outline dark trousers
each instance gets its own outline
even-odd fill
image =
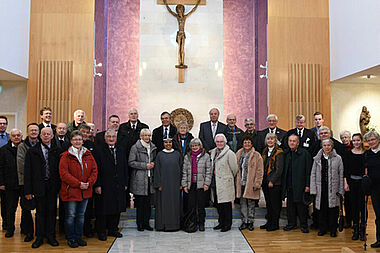
[[[299,216],[300,224],[302,228],[308,228],[307,219],[307,207],[302,201],[298,202],[294,202],[293,190],[288,188],[287,193],[287,207],[288,225],[295,226],[297,225],[297,215]]]
[[[227,202],[225,203],[217,203],[217,209],[219,217],[218,219],[220,226],[221,224],[223,228],[224,227],[230,228],[232,225],[232,204],[231,202]]]
[[[45,196],[36,196],[36,234],[37,238],[55,238],[56,215],[57,213],[57,194],[56,189],[55,191],[56,186],[52,186],[50,181],[44,182],[45,192]]]
[[[196,183],[193,183],[190,188],[188,194],[185,193],[185,195],[188,200],[187,206],[188,210],[192,209],[196,209],[197,215],[198,221],[197,219],[198,224],[204,224],[205,222],[205,214],[206,216],[205,209],[205,191],[202,189],[204,188],[198,189]]]
[[[92,197],[88,199],[88,201],[85,213],[84,226],[83,230],[84,234],[87,234],[93,231],[93,228],[91,222],[94,217],[94,210],[95,212],[94,206],[94,202]]]
[[[377,242],[380,242],[380,189],[373,189],[376,187],[372,187],[372,191],[371,196],[372,203],[376,218],[375,220],[376,228],[376,236]]]
[[[96,229],[98,234],[104,234],[106,233],[106,229],[108,229],[108,232],[117,232],[118,230],[118,226],[120,219],[120,212],[119,214],[107,215],[96,215]]]
[[[2,225],[3,230],[6,230],[7,228],[7,220],[6,209],[7,209],[6,205],[6,201],[5,192],[4,190],[0,190],[0,194],[1,208]]]
[[[146,195],[148,196],[140,195],[134,195],[135,197],[136,217],[136,222],[138,226],[145,226],[149,225],[149,221],[151,216],[151,194]]]
[[[278,228],[279,226],[279,220],[282,206],[281,191],[281,186],[275,185],[271,188],[269,188],[267,184],[264,184],[263,187],[262,187],[266,203],[267,213],[267,227],[270,228]]]
[[[319,228],[321,232],[325,232],[329,231],[332,232],[336,232],[337,228],[337,221],[339,213],[339,207],[337,207],[329,208],[328,196],[328,192],[323,190],[323,188],[322,187],[322,192],[320,204],[319,217]]]
[[[65,216],[65,210],[64,203],[61,198],[60,196],[59,198],[59,208],[58,212],[59,218],[59,230],[60,232],[64,232]]]
[[[17,189],[11,190],[6,190],[5,193],[6,197],[7,217],[7,230],[10,231],[14,232],[15,228],[15,216],[17,209],[19,201],[20,199],[20,205],[22,209],[20,226],[21,228],[21,232],[25,234],[33,234],[34,229],[33,228],[33,221],[32,216],[30,211],[25,209],[24,205],[25,201],[24,191],[23,190],[23,186],[22,186]]]
[[[344,195],[344,202],[345,220],[346,224],[350,224],[350,226],[353,220],[352,218],[351,205],[350,201],[351,199],[351,191],[346,191]]]
[[[368,211],[366,215],[365,212],[365,198],[364,193],[363,193],[361,184],[362,180],[357,180],[351,179],[349,180],[350,196],[351,210],[352,218],[354,225],[359,225],[359,222],[364,225],[365,224],[366,216],[368,215]]]

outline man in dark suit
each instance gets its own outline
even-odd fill
[[[25,171],[24,180],[25,198],[29,200],[35,198],[36,204],[36,239],[31,248],[39,248],[43,243],[43,238],[47,238],[48,243],[52,246],[59,246],[58,242],[56,239],[55,228],[56,220],[57,198],[60,184],[59,169],[59,162],[60,150],[50,142],[54,136],[51,128],[46,127],[41,130],[40,138],[42,143],[30,148],[27,152],[25,160]]]
[[[162,124],[161,126],[154,129],[152,135],[152,141],[155,145],[157,148],[157,152],[164,150],[163,139],[168,137],[172,139],[177,132],[177,128],[173,125],[171,123],[171,115],[170,113],[165,111],[166,112],[161,113],[161,120]]]
[[[8,143],[8,141],[10,138],[8,133],[6,133],[6,131],[8,124],[8,120],[6,116],[0,116],[0,148]],[[6,206],[5,191],[1,189],[0,190],[1,212],[2,222],[2,229],[5,230],[6,230],[7,226],[6,211]]]
[[[67,134],[67,127],[66,123],[61,122],[57,124],[56,131],[55,135],[52,141],[61,151],[63,154],[63,152],[68,150],[68,149],[71,145],[70,141],[70,137]]]
[[[311,128],[310,130],[313,132],[315,140],[316,141],[320,140],[320,138],[319,131],[322,126],[324,126],[324,116],[320,111],[319,113],[318,111],[314,113],[314,119],[315,127]],[[330,133],[331,137],[333,137],[333,133],[330,129]]]
[[[227,126],[218,120],[220,114],[218,109],[216,108],[212,108],[209,112],[210,117],[210,121],[207,121],[200,124],[199,138],[201,139],[203,146],[206,150],[208,152],[210,152],[213,148],[217,147],[215,143],[214,138],[217,134],[221,133],[225,134],[227,130]]]
[[[13,129],[10,133],[10,141],[5,146],[1,147],[0,152],[0,189],[5,191],[6,211],[7,231],[4,237],[13,237],[15,228],[15,215],[18,205],[19,200],[22,195],[22,188],[19,184],[17,166],[17,149],[22,140],[22,132],[17,129]]]
[[[238,149],[238,150],[242,148],[243,146],[243,140],[244,136],[248,135],[252,137],[251,138],[253,146],[257,152],[257,145],[258,133],[255,129],[255,122],[253,118],[246,118],[244,122],[245,122],[246,131],[241,134],[239,138]]]
[[[41,131],[42,128],[47,127],[51,127],[53,131],[54,135],[56,130],[56,125],[52,124],[51,121],[52,115],[52,111],[50,107],[46,107],[45,105],[40,111],[40,117],[42,121],[39,125],[39,130]]]
[[[277,137],[277,144],[281,147],[283,147],[285,136],[286,138],[286,131],[281,129],[277,127],[278,122],[278,118],[277,115],[273,114],[269,114],[266,119],[268,126],[269,127],[265,129],[260,131],[259,130],[258,137],[257,151],[261,154],[265,146],[265,138],[268,133],[275,133]]]
[[[124,136],[121,134],[119,134],[120,123],[120,119],[118,115],[110,115],[108,119],[108,129],[114,129],[117,135],[117,142],[121,144],[122,140]],[[105,144],[105,132],[107,131],[104,131],[97,133],[95,139],[95,145],[98,146],[103,146],[101,145]]]
[[[299,146],[305,149],[311,154],[314,147],[315,139],[313,132],[310,130],[305,128],[305,116],[303,115],[297,115],[295,121],[296,128],[292,129],[287,132],[287,136],[285,141],[284,142],[284,148],[289,148],[287,142],[288,137],[292,135],[296,135],[300,138],[300,142]]]

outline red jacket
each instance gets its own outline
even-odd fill
[[[60,176],[62,181],[60,194],[62,201],[82,201],[83,199],[92,198],[92,188],[95,182],[96,182],[98,170],[97,169],[97,165],[94,158],[89,150],[86,150],[82,157],[83,171],[82,170],[82,166],[76,156],[72,153],[71,153],[71,147],[69,150],[63,153],[60,160],[59,169]],[[89,187],[85,190],[80,189],[80,182],[89,183]]]

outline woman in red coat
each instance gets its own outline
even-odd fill
[[[83,231],[84,215],[88,200],[92,195],[92,188],[97,178],[97,166],[94,158],[89,150],[82,146],[83,142],[83,137],[80,131],[75,130],[71,134],[71,142],[72,146],[67,151],[63,153],[60,161],[59,170],[62,182],[60,194],[65,207],[65,227],[66,237],[68,241],[68,245],[73,248],[80,246],[86,246],[87,244],[81,237]]]

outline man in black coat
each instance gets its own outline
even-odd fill
[[[312,157],[316,156],[317,154],[321,148],[321,140],[327,139],[329,138],[333,141],[334,149],[336,150],[337,154],[341,156],[343,158],[344,155],[346,150],[343,144],[342,144],[337,140],[332,137],[331,130],[326,126],[321,126],[319,129],[319,137],[320,139],[316,141],[313,148],[312,149]]]
[[[43,238],[47,238],[48,243],[52,246],[58,246],[55,231],[57,204],[57,197],[60,185],[59,168],[60,150],[50,142],[54,136],[51,127],[46,127],[41,130],[40,138],[42,143],[28,149],[25,160],[25,173],[24,178],[25,198],[29,200],[35,199],[36,205],[36,239],[31,248],[39,248],[43,243]]]
[[[38,126],[39,126],[39,128],[40,132],[42,128],[47,127],[51,127],[53,131],[54,134],[56,130],[56,125],[52,124],[51,121],[52,115],[52,111],[50,107],[46,107],[45,105],[40,111],[40,117],[42,121]]]
[[[243,140],[244,136],[249,135],[251,138],[253,146],[257,152],[257,137],[258,133],[255,129],[255,122],[253,118],[246,118],[244,122],[245,123],[246,131],[242,133],[239,137],[238,150],[242,148],[243,146]]]
[[[5,146],[1,147],[0,152],[0,189],[5,191],[6,208],[7,220],[7,231],[4,237],[13,237],[15,228],[15,215],[20,197],[22,200],[22,188],[19,184],[17,166],[17,146],[21,143],[22,139],[22,132],[17,129],[13,129],[10,133],[10,141]],[[21,222],[25,222],[24,220]]]
[[[119,133],[120,123],[120,119],[118,115],[110,115],[108,119],[108,129],[114,129],[117,135],[117,141],[118,143],[122,143],[124,141],[123,139],[125,136],[121,133]],[[107,131],[104,131],[97,133],[95,137],[95,145],[97,146],[105,144],[105,132]]]
[[[127,161],[125,156],[125,152],[121,146],[116,144],[117,135],[114,129],[108,129],[105,134],[105,142],[102,146],[97,146],[97,151],[95,156],[98,167],[98,177],[94,186],[95,196],[96,229],[98,234],[98,239],[104,241],[107,239],[106,234],[106,229],[108,229],[108,235],[119,238],[123,236],[118,230],[118,226],[120,218],[120,213],[126,210],[126,192],[128,184],[128,170]]]
[[[66,123],[61,122],[57,124],[56,131],[55,135],[52,141],[53,144],[57,146],[61,151],[62,153],[68,150],[68,149],[71,145],[70,138],[67,133],[67,127]]]
[[[161,116],[161,120],[162,124],[161,126],[154,129],[152,135],[152,141],[155,145],[157,148],[157,152],[162,151],[164,148],[163,139],[168,138],[166,137],[173,138],[174,136],[177,132],[177,128],[173,125],[171,123],[171,114],[168,112],[162,112],[160,118]]]
[[[234,114],[229,114],[226,119],[227,125],[227,129],[225,134],[227,139],[227,144],[233,152],[237,152],[239,145],[239,140],[243,132],[241,129],[236,126],[236,115]]]
[[[273,114],[269,114],[266,119],[268,126],[269,127],[265,129],[260,131],[259,130],[258,137],[257,151],[261,154],[265,147],[265,138],[268,133],[275,133],[277,137],[277,144],[281,147],[283,147],[284,140],[286,136],[286,131],[281,129],[277,127],[278,122],[278,118],[277,115]]]
[[[284,142],[284,148],[289,148],[287,143],[288,139],[288,137],[292,135],[296,135],[300,138],[300,142],[299,146],[305,149],[311,154],[315,144],[315,138],[313,133],[310,129],[306,129],[305,126],[306,120],[304,115],[297,115],[295,121],[296,128],[292,129],[287,132],[287,134],[286,138]]]
[[[216,108],[212,108],[209,112],[210,117],[210,121],[207,121],[200,124],[199,138],[201,139],[203,146],[206,150],[206,151],[210,153],[212,149],[216,147],[215,141],[214,139],[216,135],[216,134],[223,133],[221,134],[226,134],[227,130],[227,126],[218,120],[220,114],[218,109]]]

